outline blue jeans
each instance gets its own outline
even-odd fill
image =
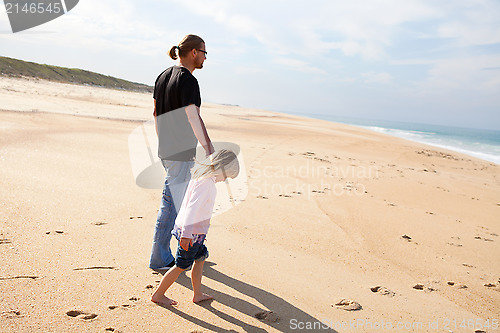
[[[179,241],[176,254],[175,263],[176,266],[182,269],[187,269],[196,261],[203,261],[207,259],[209,255],[209,253],[206,247],[203,242],[195,242],[189,247],[187,252],[181,247]]]
[[[194,164],[192,161],[177,161],[161,160],[166,172],[165,184],[163,189],[161,205],[158,213],[149,267],[153,269],[158,269],[169,265],[174,259],[170,248],[171,232],[175,223],[176,218],[186,191],[187,186],[191,178],[190,171]]]

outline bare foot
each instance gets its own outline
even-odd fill
[[[174,306],[178,304],[178,302],[169,298],[164,295],[157,295],[153,294],[151,298],[151,301],[160,305],[173,306]]]
[[[214,299],[213,298],[213,297],[207,294],[203,293],[202,294],[198,296],[194,296],[193,298],[193,302],[195,303],[199,303],[203,301],[210,300]]]

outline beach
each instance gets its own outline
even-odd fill
[[[190,272],[183,274],[167,293],[180,304],[166,309],[149,301],[161,277],[147,267],[162,189],[137,186],[128,145],[131,133],[152,117],[152,95],[28,79],[0,78],[0,187],[0,251],[4,263],[0,268],[0,332],[362,332],[379,331],[451,332],[498,331],[500,316],[500,165],[469,156],[348,125],[278,113],[203,102],[201,112],[212,141],[236,143],[241,149],[249,193],[236,206],[213,217],[206,244],[211,254],[206,263],[202,285],[215,300],[198,305],[191,302]]]

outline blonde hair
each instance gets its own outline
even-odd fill
[[[226,178],[236,178],[239,173],[239,163],[236,154],[232,151],[224,149],[215,152],[202,162],[198,162],[192,169],[192,178],[207,178],[215,176],[221,172]]]
[[[185,36],[179,44],[180,45],[172,46],[169,52],[169,56],[174,60],[177,60],[178,56],[181,57],[185,57],[190,51],[194,49],[199,49],[204,43],[204,41],[200,36],[190,34]],[[176,54],[176,50],[178,50],[178,55]]]

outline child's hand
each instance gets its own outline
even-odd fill
[[[183,250],[188,251],[189,247],[192,246],[192,240],[193,239],[189,238],[182,237],[180,241],[180,245]]]

